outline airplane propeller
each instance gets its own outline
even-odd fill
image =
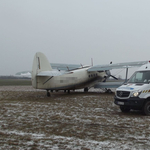
[[[104,71],[106,72],[107,76],[103,77],[105,78],[103,82],[107,82],[105,81],[110,77],[114,78],[114,79],[118,80],[119,79],[112,75],[111,74],[109,70]]]
[[[119,79],[115,77],[116,76],[110,75],[111,77],[117,80]]]

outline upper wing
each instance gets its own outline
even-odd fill
[[[77,68],[81,67],[81,65],[73,64],[65,64],[55,63],[51,63],[51,67],[54,69],[60,70],[64,70],[71,71],[69,70],[79,69]]]
[[[100,71],[109,70],[113,69],[128,68],[132,67],[141,66],[149,62],[147,61],[137,61],[139,62],[134,62],[120,63],[115,64],[103,65],[99,65],[93,66],[87,70],[89,71],[87,72]]]

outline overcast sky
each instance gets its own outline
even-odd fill
[[[150,60],[150,0],[0,0],[0,71],[0,75],[12,75],[19,71],[30,70],[32,69],[32,63],[35,53],[40,51],[47,55],[49,62],[57,63],[84,64],[91,64],[91,58],[93,58],[95,65],[107,64],[111,61],[114,63],[146,60]]]

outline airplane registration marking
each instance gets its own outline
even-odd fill
[[[38,67],[40,70],[40,58],[38,56]]]

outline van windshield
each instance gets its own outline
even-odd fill
[[[134,73],[129,80],[128,83],[150,83],[150,71],[138,71]]]

